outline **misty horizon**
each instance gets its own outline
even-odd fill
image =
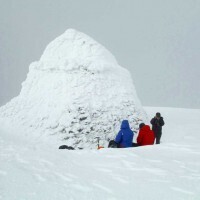
[[[49,43],[69,28],[73,28],[90,36],[109,50],[116,58],[119,64],[130,71],[138,96],[141,101],[143,106],[168,107],[200,108],[200,93],[199,89],[200,61],[199,57],[200,49],[200,43],[199,39],[200,31],[199,23],[200,17],[200,2],[193,0],[189,2],[183,2],[179,0],[165,2],[155,1],[149,2],[133,1],[129,0],[125,1],[97,1],[87,0],[83,2],[79,1],[66,1],[62,0],[57,2],[51,0],[42,2],[38,0],[31,2],[9,0],[5,2],[1,1],[0,14],[0,100],[0,106],[1,106],[19,94],[21,87],[21,83],[25,80],[29,70],[30,63],[39,60],[44,50]]]

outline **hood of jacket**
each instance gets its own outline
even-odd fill
[[[148,125],[146,125],[142,127],[141,130],[143,131],[147,131],[147,133],[150,129],[150,126]]]
[[[128,120],[123,120],[121,125],[121,129],[130,129],[129,123]]]

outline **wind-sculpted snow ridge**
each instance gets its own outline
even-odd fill
[[[62,143],[73,146],[76,148],[92,148],[97,145],[95,137],[100,136],[102,145],[107,145],[109,139],[112,139],[117,132],[123,119],[128,119],[133,130],[137,129],[139,123],[146,120],[146,115],[142,107],[138,98],[129,72],[124,68],[118,65],[116,60],[112,54],[101,45],[88,36],[73,29],[70,29],[49,44],[38,62],[34,62],[30,66],[29,72],[25,81],[22,85],[22,89],[19,95],[4,106],[0,108],[0,118],[6,120],[14,125],[16,124],[22,126],[29,133],[37,133],[56,136],[53,140],[57,139]]]

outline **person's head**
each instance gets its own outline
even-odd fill
[[[158,111],[156,114],[156,118],[158,118],[158,120],[161,116],[161,115]]]
[[[146,125],[144,123],[140,123],[139,125],[139,129],[140,129]]]

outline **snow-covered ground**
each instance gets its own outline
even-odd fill
[[[163,116],[166,124],[163,128],[162,144],[158,145],[124,149],[79,150],[73,151],[63,150],[59,150],[57,146],[48,145],[42,139],[32,140],[30,134],[26,133],[19,129],[13,130],[7,126],[4,122],[0,122],[0,199],[5,200],[59,200],[63,199],[72,200],[81,200],[88,199],[101,200],[108,199],[112,200],[116,199],[131,200],[200,200],[200,128],[199,124],[200,118],[200,110],[181,109],[169,108],[153,108],[147,107],[146,110],[150,119],[159,110]]]

